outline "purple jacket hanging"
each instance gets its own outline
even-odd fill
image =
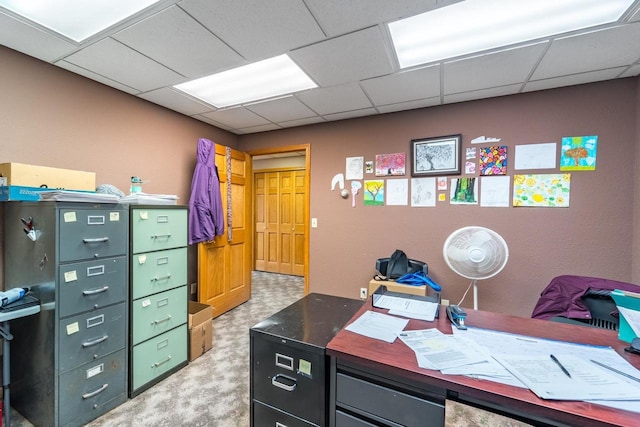
[[[211,241],[218,235],[224,235],[224,219],[219,178],[217,168],[215,164],[215,144],[207,139],[199,138],[197,149],[197,159],[191,186],[191,191],[189,203],[189,244]]]

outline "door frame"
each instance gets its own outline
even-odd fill
[[[305,229],[304,258],[304,293],[306,296],[309,292],[309,258],[310,236],[310,178],[311,174],[310,161],[310,144],[297,144],[299,145],[284,146],[250,150],[245,151],[252,159],[255,156],[303,151],[305,152],[305,192],[304,211]],[[251,242],[252,246],[252,253],[255,253],[255,240],[252,236]],[[252,185],[251,194],[252,200],[255,200],[254,188]],[[255,208],[252,202],[251,214],[252,222]],[[252,167],[252,181],[253,179],[253,165]]]

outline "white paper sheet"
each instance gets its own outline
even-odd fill
[[[409,320],[371,311],[366,311],[357,319],[345,328],[345,329],[358,334],[392,343],[396,339],[398,334],[405,328]]]

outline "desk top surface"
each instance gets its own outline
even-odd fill
[[[353,333],[343,328],[327,345],[327,353],[337,359],[375,370],[395,377],[436,387],[441,387],[469,398],[487,401],[524,413],[540,416],[568,424],[638,426],[640,414],[611,408],[586,402],[542,400],[529,390],[486,380],[475,379],[459,375],[445,375],[437,371],[420,368],[411,349],[398,340],[391,344]],[[610,346],[635,367],[640,369],[640,357],[624,351],[628,344],[619,340],[616,331],[586,327],[481,311],[467,310],[466,324],[475,327],[572,342],[595,345]],[[434,322],[411,320],[405,330],[427,329],[435,327],[445,334],[452,334],[452,325],[443,311]],[[370,299],[345,326],[349,324],[367,310],[386,313],[387,310],[373,308]]]

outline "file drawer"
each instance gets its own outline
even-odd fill
[[[60,291],[59,312],[61,318],[83,311],[92,310],[126,300],[127,294],[127,260],[125,256],[120,257],[60,265],[59,270],[59,287]]]
[[[296,347],[294,343],[266,338],[253,341],[253,376],[254,398],[269,405],[274,406],[293,415],[304,418],[312,423],[319,424],[323,409],[319,403],[323,399],[325,375],[324,355],[321,351],[312,352],[313,347],[307,346],[305,351]]]
[[[152,209],[132,209],[131,226],[134,231],[132,238],[132,253],[136,253],[154,251],[168,249],[185,246],[187,245],[187,209]]]
[[[300,419],[256,401],[253,401],[254,420],[254,427],[315,427],[315,424],[311,424]]]
[[[367,414],[390,421],[389,425],[400,425],[408,427],[423,427],[426,419],[435,425],[444,425],[444,405],[433,402],[386,387],[340,373],[336,374],[336,403],[338,407],[348,408],[352,411]]]
[[[126,305],[124,301],[122,303],[103,309],[70,317],[60,321],[59,346],[60,350],[59,367],[62,372],[91,361],[126,347]]]
[[[156,378],[184,363],[187,358],[187,325],[185,324],[163,334],[137,345],[133,349],[133,364],[135,368],[132,373],[132,385],[133,389],[137,389]]]
[[[128,211],[113,209],[76,209],[66,208],[60,210],[59,222],[60,234],[65,236],[65,240],[59,244],[59,258],[62,263],[70,261],[108,257],[126,254],[128,245],[127,225],[128,221]]]
[[[123,392],[126,386],[126,368],[125,349],[116,352],[61,375],[59,381],[59,425],[65,425],[73,421],[76,425],[83,425],[85,421],[93,419],[110,409],[104,407],[110,404],[112,408],[126,400],[126,396]]]
[[[377,427],[376,425],[360,419],[340,411],[336,411],[335,427]]]
[[[187,294],[187,286],[182,286],[177,288],[157,294],[152,295],[133,301],[132,306],[133,308],[131,322],[133,331],[132,344],[135,345],[145,340],[157,335],[165,332],[187,322],[188,311]]]
[[[133,284],[132,293],[132,299],[137,299],[144,296],[160,292],[187,284],[187,247],[173,249],[132,255],[131,271]]]

